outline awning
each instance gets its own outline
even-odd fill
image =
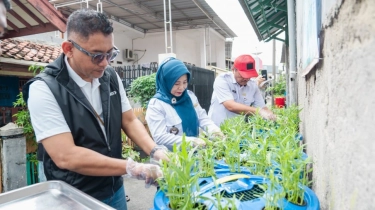
[[[273,39],[279,40],[285,42],[285,40],[278,37],[282,32],[287,32],[287,0],[239,0],[239,1],[253,28],[258,37],[259,41],[263,41],[267,42]]]
[[[11,0],[12,9],[8,11],[7,18],[8,27],[7,30],[8,30],[2,38],[3,39],[17,37],[42,33],[59,30],[61,32],[65,32],[66,28],[66,22],[67,20],[63,14],[55,9],[48,0]]]
[[[108,15],[113,20],[139,31],[143,33],[164,32],[164,5],[162,0],[87,0],[89,1],[73,0],[69,1],[63,0],[51,0],[50,3],[57,8],[64,14],[68,16],[77,9],[90,7],[89,8],[96,10],[101,7],[104,13]],[[205,0],[171,0],[171,11],[173,31],[182,30],[195,29],[209,27],[215,30],[225,38],[232,38],[237,36],[214,11]]]

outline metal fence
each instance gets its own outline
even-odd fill
[[[122,79],[125,90],[128,91],[130,88],[132,82],[139,77],[149,75],[156,72],[158,67],[158,64],[156,63],[151,63],[149,67],[142,67],[141,65],[135,66],[136,65],[128,66],[122,66],[114,67],[115,71],[117,72],[121,79]]]
[[[213,85],[215,78],[215,72],[213,71],[187,64],[185,64],[187,68],[191,74],[191,78],[188,87],[189,90],[193,91],[196,95],[198,99],[201,106],[208,112],[209,107],[213,90]],[[127,92],[130,88],[132,82],[139,77],[152,74],[156,72],[158,67],[158,63],[151,63],[150,67],[142,67],[141,65],[135,66],[136,65],[131,66],[115,67],[114,68],[122,80],[125,89]]]
[[[201,107],[205,109],[207,113],[209,109],[211,101],[211,97],[213,92],[213,85],[215,78],[215,72],[213,71],[198,67],[190,65],[186,65],[191,74],[191,78],[188,87],[188,89],[194,92],[198,99],[201,106]]]

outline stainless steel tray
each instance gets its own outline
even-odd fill
[[[112,210],[115,209],[82,192],[64,182],[60,181],[47,181],[7,192],[0,194],[0,209],[3,210],[27,209],[28,210],[48,210],[52,209],[57,210],[87,210],[91,209],[98,210]]]

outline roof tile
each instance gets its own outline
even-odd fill
[[[53,62],[62,52],[61,48],[58,46],[47,45],[29,41],[25,40],[15,39],[4,39],[1,43],[1,48],[3,52],[2,57],[14,58],[14,59],[31,61],[49,63]]]

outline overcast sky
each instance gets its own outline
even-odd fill
[[[206,0],[206,1],[216,13],[232,30],[237,36],[234,40],[232,50],[232,58],[233,60],[238,56],[242,54],[252,54],[256,52],[263,52],[258,56],[262,59],[263,65],[272,65],[272,40],[266,43],[262,42],[259,42],[255,33],[238,0]],[[279,63],[281,54],[282,42],[276,40],[276,65]]]

